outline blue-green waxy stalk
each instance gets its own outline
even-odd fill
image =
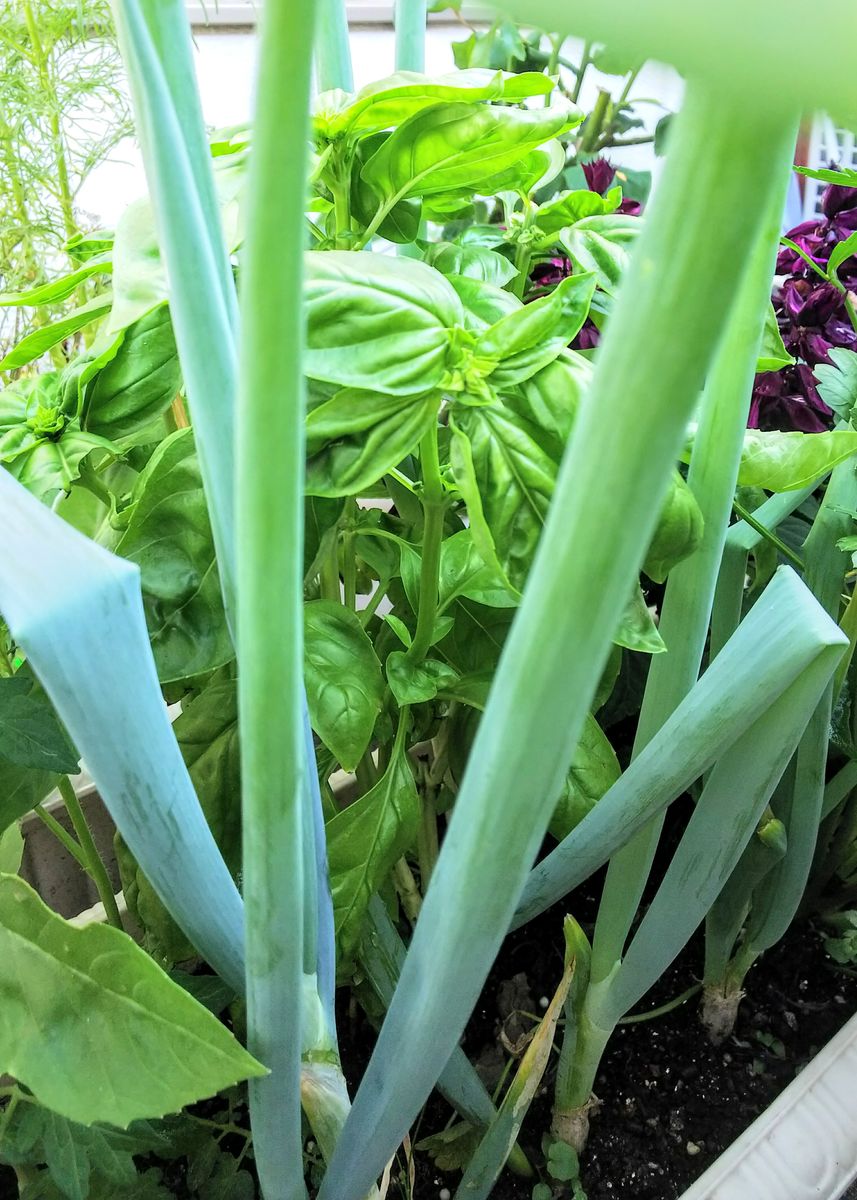
[[[425,68],[425,47],[427,8],[427,0],[395,0],[394,13],[395,41],[395,63],[397,71],[423,72]]]
[[[366,1191],[395,1150],[457,1042],[502,939],[560,790],[626,600],[653,532],[667,483],[761,218],[760,211],[790,118],[748,120],[752,94],[729,93],[689,80],[685,106],[675,125],[666,168],[609,323],[588,398],[566,451],[539,550],[496,675],[440,857],[435,868],[393,1003],[321,1191],[324,1200],[355,1200]],[[710,229],[730,228],[730,253],[725,256]],[[646,453],[639,454],[640,413],[645,413]],[[546,629],[553,647],[574,647],[574,653],[545,653]]]
[[[45,507],[4,470],[0,469],[0,494],[4,547],[0,571],[0,611],[50,696],[82,756],[122,836],[181,928],[222,977],[240,992],[244,988],[243,903],[206,823],[169,721],[159,685],[143,611],[138,568],[90,541]]]

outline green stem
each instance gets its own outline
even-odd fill
[[[598,144],[610,103],[610,95],[606,90],[600,89],[594,106],[582,128],[581,139],[578,146],[578,155],[585,155],[594,151]]]
[[[400,896],[405,914],[411,922],[416,922],[422,905],[422,895],[407,861],[403,856],[398,860],[393,869],[393,876],[397,890]]]
[[[340,582],[339,563],[338,532],[334,530],[330,539],[330,543],[322,561],[320,581],[322,596],[326,599],[342,603],[342,594]]]
[[[732,506],[736,514],[756,532],[776,548],[779,553],[785,558],[798,570],[802,573],[805,569],[805,565],[802,559],[789,548],[774,532],[756,519],[751,511],[734,499]]]
[[[343,571],[344,605],[354,611],[356,610],[356,591],[357,569],[355,546],[355,535],[352,529],[346,528],[343,533]]]
[[[88,873],[88,862],[79,844],[54,816],[41,805],[37,805],[33,811],[37,817],[50,832],[54,835],[67,851],[78,863]]]
[[[437,825],[437,816],[433,800],[432,790],[428,784],[428,772],[426,771],[426,785],[423,789],[421,819],[417,835],[417,853],[419,865],[421,885],[423,893],[427,889],[431,875],[438,857],[439,847]]]
[[[624,1025],[638,1023],[658,1018],[665,1015],[679,1007],[701,991],[702,983],[696,983],[665,1004],[645,1012],[629,1015],[621,1019],[617,1024]]]
[[[575,84],[570,97],[572,103],[577,104],[579,100],[585,74],[591,63],[592,42],[586,41],[584,47],[579,68],[577,70]]]
[[[92,879],[105,910],[107,921],[119,930],[124,930],[110,879],[103,862],[99,854],[79,800],[69,777],[64,775],[60,777],[58,786],[85,860],[85,869]]]
[[[407,653],[408,661],[418,665],[425,657],[433,639],[438,603],[438,583],[445,508],[444,486],[440,472],[437,425],[422,437],[420,452],[423,478],[422,502],[424,519],[417,625],[413,642]]]
[[[366,626],[374,615],[379,605],[384,598],[390,585],[391,580],[380,580],[371,598],[365,608],[361,610],[358,614],[362,624]]]
[[[509,283],[506,288],[519,299],[523,299],[527,284],[532,256],[532,244],[530,238],[530,230],[532,226],[534,214],[534,207],[526,197],[524,197],[525,210],[523,222],[520,229],[515,251],[514,266],[517,273]]]

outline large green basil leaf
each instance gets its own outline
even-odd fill
[[[456,600],[454,624],[447,636],[439,643],[439,649],[464,677],[479,674],[492,678],[506,637],[514,615],[514,609],[489,607],[464,598]]]
[[[169,978],[127,935],[102,924],[78,929],[56,916],[20,878],[0,875],[0,955],[4,964],[3,1020],[0,1024],[0,1067],[29,1088],[37,1101],[61,1115],[86,1125],[99,1120],[123,1126],[136,1119],[158,1117],[265,1071],[219,1021]]]
[[[370,134],[359,142],[351,170],[351,215],[365,229],[371,222],[381,204],[380,198],[361,179],[362,167],[388,137],[388,133]],[[418,238],[422,214],[422,202],[417,198],[400,200],[385,216],[377,230],[379,236],[397,244],[411,244]]]
[[[508,314],[519,311],[522,307],[521,302],[509,292],[492,284],[486,283],[469,276],[448,275],[448,281],[457,293],[464,307],[464,324],[466,329],[478,333],[484,331]]]
[[[391,868],[415,841],[420,814],[420,805],[413,777],[401,740],[397,738],[390,764],[380,781],[360,798],[332,818],[326,825],[326,832],[335,928],[341,966],[352,961],[362,933],[366,911],[370,900],[384,882]]]
[[[57,784],[57,776],[47,771],[35,770],[10,763],[0,758],[0,832],[4,831],[15,821],[44,801]]]
[[[446,276],[464,276],[501,287],[515,277],[517,271],[508,258],[492,250],[483,247],[462,245],[450,242],[438,242],[436,243],[421,243],[423,260]]]
[[[515,164],[531,150],[577,125],[581,117],[566,110],[542,109],[524,109],[453,103],[435,105],[416,114],[398,127],[365,165],[361,177],[385,202],[412,196],[429,196],[448,193],[464,188],[478,190],[481,184]]]
[[[695,552],[701,543],[704,529],[703,516],[695,497],[684,479],[678,471],[674,471],[667,497],[662,509],[655,532],[642,567],[645,574],[655,582],[664,582],[674,566]]]
[[[160,416],[171,404],[181,386],[182,378],[168,305],[161,305],[126,329],[117,341],[115,352],[85,389],[85,412],[83,423],[87,430],[113,440],[134,434]]]
[[[851,457],[857,450],[857,431],[844,430],[807,434],[792,431],[786,432],[749,429],[745,433],[737,481],[740,486],[758,487],[775,492],[795,490],[819,479],[839,463]],[[692,426],[688,432],[683,459],[688,462],[697,430]]]
[[[127,525],[115,551],[141,568],[144,607],[153,650],[162,683],[204,674],[233,659],[234,653],[224,613],[214,547],[199,464],[195,450],[192,429],[182,429],[169,436],[157,448],[134,486]]]
[[[453,474],[466,504],[473,539],[483,560],[493,568],[515,597],[522,592],[536,549],[555,484],[561,450],[556,433],[535,424],[514,408],[515,398],[511,396],[490,405],[458,408],[451,419],[452,436],[450,458]],[[613,641],[631,649],[654,653],[665,649],[639,587],[636,589]]]
[[[510,387],[529,378],[559,355],[579,331],[587,317],[595,289],[595,275],[580,274],[566,278],[549,294],[502,318],[479,337],[474,352],[477,369],[490,378],[492,386],[499,389]]]
[[[371,642],[355,613],[334,601],[318,600],[304,606],[305,678],[309,710],[312,727],[345,770],[354,770],[368,747],[383,700],[384,684],[381,667]]]
[[[499,572],[500,577],[514,594],[520,594],[530,568],[554,488],[557,466],[542,430],[518,416],[501,401],[487,406],[458,408],[452,418],[451,463],[456,482],[466,502],[473,538],[484,561]]]
[[[558,234],[561,230],[587,217],[614,213],[621,202],[622,196],[621,188],[617,187],[611,189],[606,196],[585,189],[563,192],[538,207],[534,215],[534,223],[541,233],[548,235]]]
[[[400,706],[411,705],[429,701],[435,698],[440,690],[452,686],[458,678],[458,673],[447,664],[437,660],[426,659],[419,663],[414,663],[408,659],[406,653],[401,651],[394,651],[386,658],[385,669],[390,688],[396,701]]]
[[[346,387],[308,413],[306,425],[308,454],[306,486],[307,495],[332,497],[356,495],[374,483],[409,454],[436,420],[440,402],[437,392],[417,397],[387,395]]]
[[[331,251],[306,254],[307,348],[304,358],[305,373],[312,379],[348,387],[375,389],[390,395],[419,395],[438,386],[445,372],[450,338],[448,330],[463,323],[464,315],[458,295],[441,274],[420,261],[365,253]]]
[[[617,213],[587,217],[561,231],[558,239],[578,270],[595,273],[599,287],[611,295],[615,293],[629,260],[629,251],[642,227],[641,218]]]
[[[777,371],[795,362],[794,357],[787,352],[780,333],[777,317],[773,305],[769,303],[766,316],[756,369],[760,373],[771,371]]]
[[[76,774],[79,770],[79,757],[46,695],[27,671],[23,670],[16,675],[0,679],[0,759],[13,765],[56,774]]]
[[[316,99],[313,117],[314,132],[320,137],[332,140],[345,134],[365,134],[398,125],[422,109],[442,101],[478,101],[503,100],[510,102],[521,101],[531,96],[549,94],[553,88],[552,81],[541,73],[527,72],[518,74],[481,69],[459,71],[433,78],[413,72],[403,71],[371,83],[352,96],[338,89],[321,93]]]
[[[456,600],[463,597],[490,607],[508,608],[516,606],[517,600],[504,584],[502,579],[489,563],[485,562],[479,552],[470,529],[465,529],[444,539],[441,545],[438,586],[439,598],[439,611],[443,611]]]
[[[573,830],[621,775],[621,768],[612,746],[596,720],[591,714],[587,714],[579,742],[575,750],[562,794],[553,813],[549,828],[550,832],[557,840],[561,840]]]
[[[590,383],[593,369],[590,361],[573,351],[565,349],[556,359],[519,385],[515,391],[505,395],[504,402],[547,434],[554,434],[558,462],[572,429],[582,399]]]
[[[183,704],[182,711],[173,724],[173,731],[208,825],[231,873],[237,877],[241,866],[241,785],[238,728],[237,693],[235,681],[221,672],[189,702]],[[147,951],[171,963],[195,957],[196,952],[182,931],[175,923],[127,847],[117,841],[117,853],[126,903],[145,933]]]
[[[104,292],[91,299],[84,304],[47,325],[40,326],[24,337],[0,362],[0,371],[6,371],[23,366],[37,359],[66,338],[71,336],[105,316],[111,309],[113,301],[111,292]]]
[[[61,390],[65,373],[50,372],[43,375],[18,379],[0,394],[0,460],[18,480],[40,499],[49,499],[59,491],[70,491],[74,480],[79,477],[81,464],[90,453],[100,450],[116,456],[119,449],[105,438],[81,430],[78,421],[63,410]]]

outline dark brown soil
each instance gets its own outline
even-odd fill
[[[750,972],[735,1035],[717,1050],[708,1043],[699,1025],[697,997],[656,1020],[621,1026],[608,1047],[595,1088],[603,1107],[592,1122],[589,1145],[581,1163],[581,1181],[589,1200],[674,1200],[761,1113],[857,1009],[857,978],[842,971],[825,953],[820,934],[808,924],[795,929]],[[509,1056],[508,1046],[533,1022],[508,1011],[516,1006],[538,1014],[558,983],[562,964],[562,913],[554,910],[507,939],[467,1030],[463,1047],[491,1087]],[[702,940],[696,939],[641,1005],[641,1010],[659,1006],[686,989],[699,977]],[[525,1122],[520,1141],[543,1180],[541,1138],[549,1128],[553,1073],[551,1068]],[[340,1023],[345,1071],[357,1082],[373,1036],[368,1025],[353,1009]],[[454,1194],[459,1173],[441,1170],[424,1154],[416,1154],[416,1200],[432,1200],[445,1188]],[[453,1118],[449,1107],[437,1097],[427,1105],[412,1136],[413,1143],[440,1131]],[[493,1191],[494,1200],[529,1200],[535,1180],[522,1180],[506,1172]],[[582,896],[575,910],[585,921],[593,904],[591,896]],[[398,1171],[402,1200],[410,1200],[403,1160]]]

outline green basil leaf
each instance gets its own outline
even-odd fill
[[[363,138],[358,144],[351,171],[351,216],[357,220],[364,229],[368,226],[381,206],[382,200],[361,180],[361,172],[364,164],[388,137],[389,133],[379,133]],[[422,202],[418,199],[404,199],[395,205],[386,215],[377,230],[379,236],[397,244],[412,244],[419,235],[422,212]]]
[[[416,260],[350,252],[329,251],[307,253],[307,348],[303,365],[309,378],[346,387],[376,389],[390,395],[419,395],[438,386],[445,372],[449,341],[448,330],[463,322],[463,310],[456,292],[439,272]]]
[[[305,676],[309,709],[312,727],[346,770],[354,770],[369,744],[383,700],[384,683],[380,665],[371,642],[355,613],[334,601],[318,600],[304,606]]]
[[[580,274],[566,278],[549,294],[502,318],[479,337],[475,350],[477,367],[486,374],[495,388],[506,388],[529,378],[558,356],[579,331],[587,317],[595,290],[595,275]]]
[[[445,658],[465,677],[477,675],[492,678],[514,614],[514,609],[493,608],[462,598],[456,602],[454,625],[440,646]],[[477,700],[471,699],[467,703],[475,704]]]
[[[149,424],[169,408],[181,386],[182,378],[168,305],[161,305],[130,326],[117,341],[115,352],[85,389],[85,411],[84,424],[87,430],[113,440],[130,436]]]
[[[422,109],[442,101],[486,101],[493,100],[520,101],[532,96],[549,94],[554,84],[544,75],[536,72],[512,73],[479,69],[454,72],[434,78],[416,73],[403,71],[367,85],[353,96],[339,90],[324,92],[317,97],[313,117],[314,130],[320,136],[331,140],[345,133],[364,134],[398,125]]]
[[[403,645],[409,650],[412,643],[412,635],[402,620],[392,613],[387,613],[383,618],[393,631]]]
[[[446,242],[421,244],[424,261],[446,276],[464,276],[501,287],[515,277],[517,271],[508,258],[489,249],[483,247]]]
[[[0,831],[6,830],[16,821],[44,801],[57,784],[57,776],[47,771],[35,770],[10,763],[0,757]]]
[[[760,373],[779,370],[786,366],[793,364],[795,360],[787,351],[782,340],[776,315],[773,305],[769,303],[766,316],[756,369]]]
[[[857,450],[857,432],[850,430],[839,430],[814,434],[748,429],[745,433],[737,484],[747,487],[758,487],[775,492],[794,490],[803,487],[826,474],[836,465],[852,456]],[[695,435],[695,428],[690,427],[683,458],[688,461]]]
[[[629,252],[642,227],[640,217],[618,214],[587,217],[560,232],[559,241],[579,271],[594,272],[599,287],[610,295],[615,293],[629,260]]]
[[[613,639],[614,643],[634,651],[651,654],[665,652],[666,647],[657,629],[652,612],[647,605],[641,589],[636,586],[624,613],[619,628]]]
[[[437,660],[427,659],[417,665],[408,660],[405,652],[395,650],[387,658],[385,668],[388,682],[396,702],[401,706],[430,701],[436,697],[439,690],[453,685],[458,677],[458,673],[447,664]]]
[[[393,396],[347,387],[309,413],[306,422],[308,455],[306,485],[307,495],[332,497],[356,495],[376,482],[414,450],[421,438],[436,422],[440,401],[437,392],[421,396]]]
[[[223,609],[213,540],[192,430],[183,428],[169,436],[158,446],[133,488],[128,524],[115,551],[141,567],[144,609],[159,675],[162,683],[201,675],[233,659],[234,653]]]
[[[79,476],[82,462],[94,451],[102,451],[117,457],[121,452],[113,443],[102,437],[81,430],[76,420],[69,420],[57,409],[37,410],[34,418],[7,430],[0,437],[0,462],[4,463],[11,474],[39,499],[48,500],[61,491],[69,492],[74,482]],[[42,433],[39,428],[40,418],[53,425],[55,429]]]
[[[47,325],[40,326],[24,337],[0,362],[0,370],[9,370],[23,366],[39,358],[60,342],[105,316],[111,310],[112,296],[110,292],[104,292],[91,299],[84,304]]]
[[[566,110],[510,108],[451,103],[435,105],[418,113],[400,125],[365,165],[361,177],[383,199],[443,194],[463,188],[478,190],[481,183],[511,167],[531,150],[580,123],[580,115]]]
[[[70,741],[45,693],[37,686],[33,677],[21,672],[16,675],[0,679],[0,758],[14,765],[57,774],[76,774],[79,770],[79,756]]]
[[[20,868],[23,857],[24,841],[18,821],[14,820],[0,835],[0,874],[17,874]]]
[[[520,301],[509,292],[491,284],[477,280],[472,277],[457,275],[450,275],[446,278],[458,295],[464,307],[464,327],[473,332],[482,332],[505,316],[518,311],[523,307]]]
[[[556,359],[519,385],[515,391],[504,396],[504,402],[521,416],[537,426],[547,435],[553,435],[557,463],[569,438],[582,399],[590,383],[592,375],[592,363],[574,351],[564,350]]]
[[[398,737],[390,764],[380,781],[356,801],[332,818],[326,825],[326,834],[336,935],[341,965],[352,961],[361,936],[369,901],[383,883],[392,867],[415,841],[420,815],[420,804],[410,766]]]
[[[661,512],[654,536],[648,550],[642,569],[649,578],[659,583],[664,582],[674,566],[695,552],[702,540],[704,525],[702,514],[694,495],[679,472],[674,470],[667,497]]]
[[[520,594],[530,568],[554,487],[557,467],[540,429],[519,417],[502,402],[481,407],[458,408],[452,420],[451,463],[455,480],[466,502],[473,538],[483,560],[497,571],[513,594]]]
[[[166,975],[128,936],[104,924],[78,929],[56,916],[20,878],[0,876],[0,951],[4,964],[4,1017],[0,1031],[0,1067],[29,1088],[39,1103],[82,1125],[104,1120],[123,1126],[136,1119],[161,1116],[249,1077],[263,1075],[266,1070],[245,1051],[226,1028]],[[139,1068],[157,1062],[157,1070]],[[39,1034],[50,1029],[50,1039]]]
[[[469,529],[465,529],[443,540],[441,545],[439,575],[439,609],[443,610],[462,596],[490,607],[508,608],[516,606],[517,600],[504,584],[502,578],[482,559]]]
[[[857,352],[844,348],[833,348],[828,352],[833,365],[821,364],[815,367],[814,372],[821,398],[842,420],[851,421],[857,401]]]
[[[562,794],[553,813],[549,828],[550,832],[557,840],[561,840],[573,830],[621,775],[621,768],[612,746],[596,720],[591,714],[587,714],[579,742],[575,750]]]
[[[534,224],[544,235],[553,235],[587,217],[614,213],[618,207],[622,197],[621,188],[612,188],[605,197],[586,189],[563,192],[538,207],[534,215]]]
[[[831,252],[828,262],[828,275],[838,279],[838,268],[857,252],[857,232],[853,232],[845,239],[837,244]]]

